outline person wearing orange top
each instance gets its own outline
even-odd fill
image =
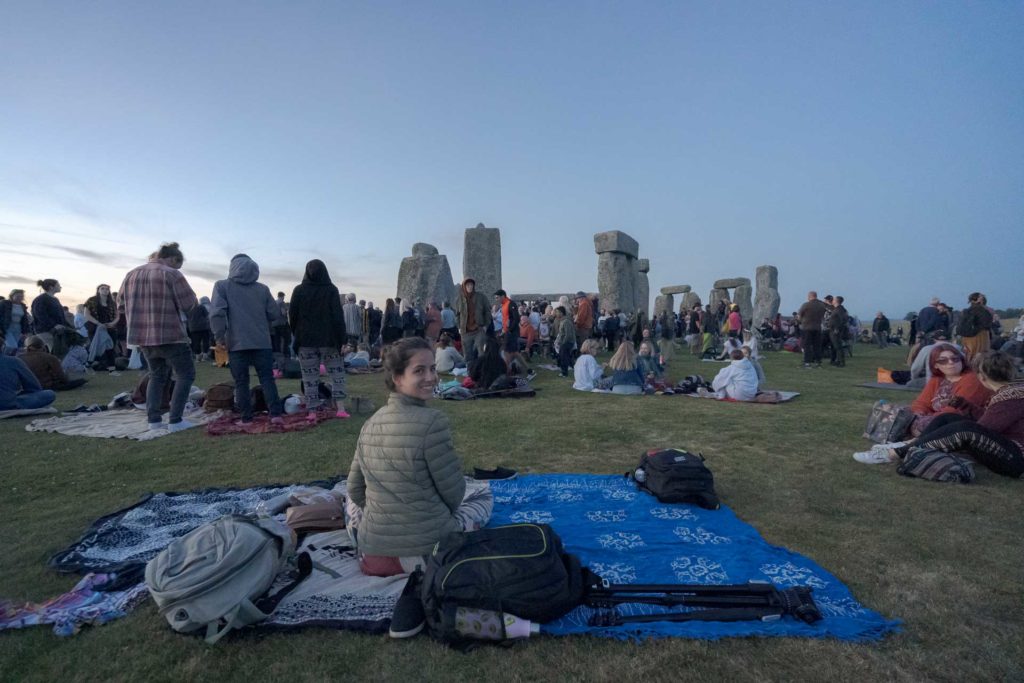
[[[576,292],[576,304],[577,308],[574,320],[574,325],[579,343],[591,337],[593,331],[594,317],[593,306],[590,300],[583,291]]]
[[[957,413],[972,419],[980,417],[992,394],[991,390],[985,387],[974,372],[968,365],[964,354],[956,347],[950,344],[936,344],[930,354],[929,360],[932,376],[918,396],[911,405],[911,410],[917,416],[911,426],[911,434],[917,437],[935,417],[942,414]]]

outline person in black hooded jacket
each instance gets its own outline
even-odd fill
[[[346,393],[346,376],[341,348],[346,342],[346,331],[339,291],[331,282],[326,266],[320,259],[314,259],[307,263],[302,283],[294,288],[289,309],[289,322],[299,360],[309,419],[315,422],[321,402],[318,385],[320,363],[325,366],[331,381],[332,395],[339,419],[349,417],[344,405]]]

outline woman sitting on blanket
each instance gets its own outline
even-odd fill
[[[738,401],[754,401],[758,391],[758,380],[756,371],[751,363],[744,355],[743,350],[734,350],[730,356],[731,360],[730,364],[718,372],[712,382],[715,397],[721,399],[732,399]]]
[[[981,383],[977,376],[969,366],[963,353],[955,346],[943,343],[935,345],[930,353],[928,361],[932,376],[919,396],[912,402],[911,409],[916,417],[910,428],[911,436],[920,436],[937,416],[951,413],[974,419],[980,417],[992,392]]]
[[[732,356],[733,351],[741,351],[741,343],[738,338],[730,337],[726,337],[723,341],[723,352],[714,360],[729,360]]]
[[[581,391],[591,391],[605,388],[602,383],[603,367],[596,361],[596,355],[600,347],[599,341],[595,339],[586,339],[580,347],[580,354],[574,365],[574,380],[573,389]]]
[[[435,352],[435,360],[437,372],[442,373],[451,373],[455,368],[466,368],[463,356],[451,345],[451,339],[448,334],[442,333],[439,339]]]
[[[475,384],[477,389],[485,390],[491,387],[494,382],[500,378],[508,377],[509,368],[501,354],[499,341],[492,336],[488,336],[484,343],[483,349],[479,356],[469,364],[469,375]]]
[[[750,346],[744,345],[741,349],[744,355],[754,368],[757,376],[758,388],[759,392],[762,389],[766,381],[766,376],[760,362],[754,358],[752,350]]]
[[[637,361],[636,351],[632,342],[627,340],[622,342],[610,360],[608,366],[613,372],[611,379],[611,393],[630,395],[642,394],[645,380]]]
[[[492,512],[493,498],[488,485],[477,485],[468,490],[461,459],[454,450],[449,422],[444,413],[426,406],[438,381],[433,351],[429,342],[419,336],[399,340],[387,349],[384,360],[385,382],[391,392],[387,403],[362,426],[347,481],[348,527],[356,543],[362,572],[375,576],[389,576],[409,572],[424,563],[424,557],[442,537],[451,532],[474,530],[485,525]]]
[[[962,414],[950,412],[936,416],[921,435],[909,442],[877,445],[870,451],[854,454],[854,459],[866,464],[882,464],[896,461],[905,457],[912,447],[927,448],[967,455],[998,474],[1018,478],[1024,476],[1024,381],[1019,381],[1012,357],[1002,352],[991,352],[977,356],[977,375],[980,383],[994,394],[977,422]]]

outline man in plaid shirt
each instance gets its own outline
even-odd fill
[[[185,260],[177,242],[162,245],[149,262],[130,271],[126,276],[119,290],[118,308],[127,318],[127,344],[140,347],[150,371],[146,397],[149,427],[154,430],[163,428],[161,404],[164,391],[173,369],[175,384],[170,403],[168,431],[179,431],[196,425],[182,419],[185,404],[195,376],[195,370],[185,323],[188,314],[199,304],[196,295],[180,270]]]

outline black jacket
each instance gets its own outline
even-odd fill
[[[339,291],[331,282],[327,269],[322,261],[315,259],[307,264],[302,283],[294,288],[289,307],[289,324],[294,336],[294,345],[296,349],[303,347],[324,348],[340,348],[346,341],[346,331]]]
[[[33,301],[31,307],[34,329],[37,334],[51,332],[56,326],[66,326],[67,323],[62,306],[57,298],[51,295],[44,293],[36,297]]]

